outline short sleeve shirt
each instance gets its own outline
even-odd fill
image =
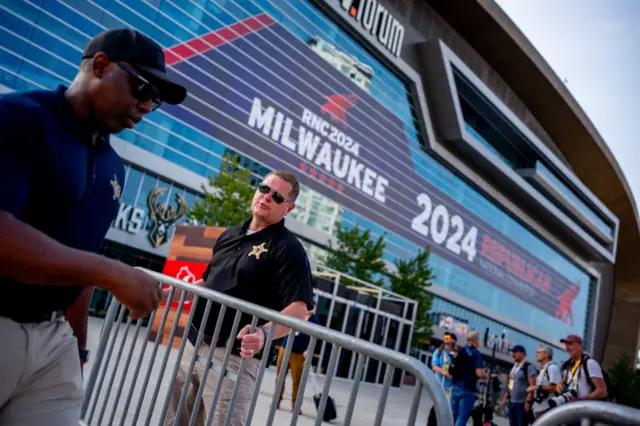
[[[530,385],[529,384],[528,377],[537,377],[537,371],[533,364],[529,363],[526,363],[527,367],[527,371],[525,373],[525,363],[521,364],[514,364],[510,372],[509,379],[510,389],[510,401],[514,403],[522,403],[526,402],[527,396],[527,389]]]
[[[541,386],[556,385],[560,383],[562,379],[562,374],[559,366],[553,362],[549,362],[541,369],[536,379],[536,385]],[[533,408],[534,412],[538,412],[547,410],[549,408],[548,404],[548,400],[551,395],[544,400],[540,402],[535,402]]]
[[[216,242],[211,260],[203,275],[205,287],[256,304],[278,311],[297,301],[305,302],[310,311],[313,307],[313,291],[311,270],[305,250],[295,236],[284,226],[284,220],[255,233],[247,234],[250,219],[241,226],[229,228],[222,233]],[[220,337],[225,338],[230,337],[235,313],[233,309],[227,309],[221,326]],[[214,302],[208,319],[205,324],[205,333],[213,335],[220,306]],[[197,329],[202,325],[206,300],[200,299],[196,305],[193,322]],[[251,322],[252,316],[242,315],[238,329]],[[258,324],[264,324],[266,320],[258,319]]]
[[[477,390],[477,384],[478,378],[476,373],[476,369],[480,369],[484,366],[481,353],[476,348],[469,346],[458,350],[466,350],[469,358],[470,367],[467,372],[464,378],[453,381],[453,387],[461,389],[467,392],[475,393]]]
[[[452,361],[452,356],[446,351],[441,351],[437,348],[433,355],[432,365],[437,366],[447,373]],[[441,374],[436,372],[436,376],[441,383],[442,383],[444,388],[447,389],[451,388],[452,384],[452,379],[444,377],[445,376]]]
[[[121,191],[124,185],[124,166],[118,154],[110,147],[108,134],[96,134],[78,119],[72,106],[65,96],[65,87],[61,86],[55,91],[41,90],[0,94],[0,128],[2,132],[0,139],[0,209],[66,246],[85,251],[97,252],[118,210]],[[69,307],[80,293],[83,287],[52,286],[22,283],[0,275],[0,316],[13,317],[29,314],[46,314]]]
[[[584,364],[579,367],[574,374],[578,375],[577,376],[577,392],[578,398],[582,398],[586,396],[592,392],[583,369],[588,367],[589,374],[591,378],[603,378],[602,370],[598,362],[591,358],[589,358],[586,363],[586,367]],[[571,373],[571,368],[569,368],[566,383],[571,384],[574,376]]]

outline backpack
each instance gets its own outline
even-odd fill
[[[449,368],[449,373],[453,378],[455,380],[463,380],[466,376],[469,370],[469,366],[471,361],[471,355],[469,352],[469,347],[458,349],[456,357],[452,356],[452,360],[451,364]]]
[[[588,360],[592,358],[588,357],[590,356],[585,354],[582,360],[582,370],[585,374],[585,378],[591,392],[595,391],[595,386],[590,376],[587,365]],[[608,393],[612,388],[610,384],[609,374],[601,368],[603,379]],[[603,401],[609,401],[609,396],[603,399]]]
[[[535,372],[536,379],[539,373],[539,371],[534,365],[527,361],[525,361],[523,365],[522,369],[524,373],[525,379],[526,380],[528,381],[528,377],[530,376],[528,373],[530,365],[531,366],[533,366],[535,371]]]

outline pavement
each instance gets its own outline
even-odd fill
[[[131,326],[124,340],[125,323],[121,326],[107,366],[103,381],[98,375],[98,399],[93,398],[89,408],[89,415],[85,419],[89,426],[112,424],[129,425],[140,424],[159,425],[159,419],[177,359],[178,350],[160,345],[152,364],[153,343],[145,341],[147,327],[141,327],[138,336],[134,339],[135,327]],[[275,368],[271,367],[265,370],[259,393],[252,425],[291,425],[291,379],[288,375],[281,411],[277,409],[273,423],[267,423],[274,392]],[[382,386],[369,383],[360,383],[351,425],[357,426],[370,426],[374,424]],[[386,402],[382,425],[406,425],[414,389],[410,385],[397,388],[391,388]],[[351,380],[334,377],[329,393],[336,405],[338,418],[327,424],[342,425],[352,384]],[[98,349],[99,338],[104,319],[90,317],[88,347],[92,356],[83,370],[87,380]],[[313,386],[308,380],[302,407],[302,414],[295,425],[304,426],[316,425],[316,408],[312,397],[314,393]],[[416,425],[426,425],[431,402],[425,391],[422,395]],[[494,419],[498,426],[507,426],[507,419],[498,417]],[[139,373],[134,381],[137,366],[141,358],[141,348],[145,347]],[[317,383],[320,389],[324,382],[324,376],[317,375]],[[141,408],[139,417],[134,423],[134,417],[138,404]],[[149,374],[149,382],[144,386],[144,377]],[[146,371],[151,363],[151,372]]]

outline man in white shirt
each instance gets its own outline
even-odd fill
[[[536,419],[540,418],[545,412],[549,410],[549,406],[548,401],[550,397],[555,395],[557,385],[561,383],[562,379],[562,374],[559,366],[552,362],[553,354],[553,350],[548,345],[540,345],[536,352],[536,359],[540,364],[542,368],[537,377],[535,386],[531,386],[527,391],[534,392],[534,400],[533,411]]]
[[[568,402],[579,400],[605,400],[607,397],[607,389],[603,374],[599,363],[584,353],[583,339],[578,336],[574,335],[570,335],[560,341],[565,344],[565,347],[567,352],[571,358],[569,363],[565,380],[557,387],[558,394],[570,391],[575,391],[575,396],[568,396]],[[580,421],[575,424],[579,425]]]

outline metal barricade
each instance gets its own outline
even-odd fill
[[[282,413],[276,414],[276,408],[287,371],[282,367],[279,374],[266,373],[269,356],[250,362],[232,355],[232,344],[216,348],[225,312],[235,310],[230,336],[237,336],[242,318],[248,315],[253,330],[259,318],[290,328],[282,362],[283,367],[288,364],[296,331],[311,336],[307,352],[312,355],[319,340],[324,341],[330,350],[328,367],[319,394],[314,424],[321,425],[330,392],[338,403],[338,416],[333,424],[356,425],[408,424],[426,425],[430,402],[433,402],[439,426],[453,426],[453,417],[447,397],[432,371],[424,364],[409,356],[342,333],[273,311],[208,289],[183,282],[171,277],[143,269],[164,285],[169,285],[169,298],[164,308],[153,312],[144,331],[143,321],[125,319],[126,309],[113,297],[103,325],[94,363],[86,384],[86,395],[82,410],[82,420],[88,425],[163,425],[171,403],[176,426],[183,411],[190,416],[187,424],[213,424],[213,411],[221,409],[222,394],[225,393],[224,412],[233,413],[241,383],[254,383],[250,399],[245,396],[246,424],[283,424]],[[207,322],[213,303],[220,307],[210,345],[203,343],[205,327],[200,327],[194,345],[188,341],[196,305],[199,300],[206,304],[202,324]],[[289,424],[310,424],[308,415],[302,417],[299,413],[304,397],[307,380],[313,368],[313,356],[307,356],[304,362],[301,381]],[[354,379],[333,379],[341,350],[353,351],[357,356]],[[384,380],[382,385],[362,382],[362,375],[368,359],[377,360],[384,364]],[[403,370],[416,377],[416,385],[390,389],[394,370]],[[209,395],[205,422],[201,418],[206,377],[215,377],[215,390]],[[190,391],[190,378],[197,363],[201,367],[198,384]],[[264,344],[264,353],[269,354],[273,345],[273,327],[271,327]],[[260,389],[267,374],[276,382],[265,391]],[[258,365],[255,375],[244,377],[250,364],[254,369],[257,361]],[[184,385],[181,389],[176,386],[176,377],[183,377]],[[385,416],[388,400],[395,413]],[[219,424],[231,425],[231,414]],[[197,393],[186,409],[187,396]],[[193,300],[183,312],[188,294]],[[182,359],[186,348],[193,356]],[[171,305],[178,291],[179,304]],[[157,326],[158,333],[153,340],[152,329]],[[174,323],[167,321],[171,315]]]
[[[581,422],[581,426],[591,426],[597,423],[606,424],[604,425],[636,426],[640,425],[640,410],[630,407],[614,403],[598,401],[575,401],[553,409],[546,413],[532,425],[535,426],[553,426],[577,422]]]

